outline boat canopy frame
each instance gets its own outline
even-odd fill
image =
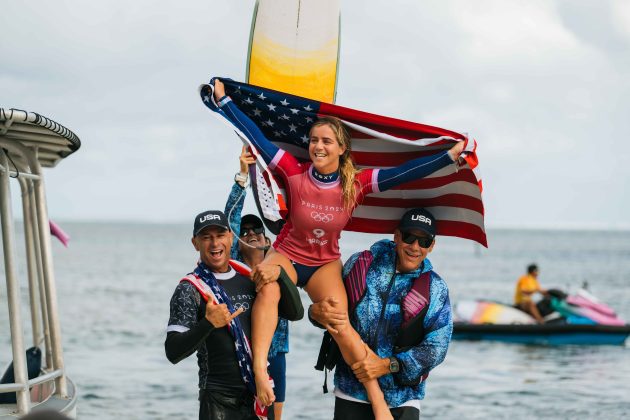
[[[14,376],[14,383],[0,384],[0,393],[16,392],[16,405],[10,415],[21,415],[30,411],[33,406],[42,401],[33,401],[30,388],[54,383],[54,391],[51,396],[52,405],[59,407],[59,400],[68,400],[64,411],[75,409],[76,397],[74,386],[68,379],[65,373],[52,253],[50,229],[42,167],[51,167],[80,148],[80,140],[74,133],[62,125],[39,114],[15,109],[0,109],[0,212],[12,351]],[[16,178],[21,190],[28,284],[33,346],[44,347],[43,373],[29,381],[21,307],[20,285],[17,273],[17,265],[15,233],[10,185],[10,178]]]

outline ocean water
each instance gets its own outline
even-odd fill
[[[68,250],[55,241],[53,246],[66,369],[79,390],[78,412],[81,419],[191,419],[197,416],[197,369],[194,355],[174,366],[165,359],[163,345],[171,295],[179,279],[194,266],[196,260],[188,225],[157,225],[64,223],[63,227],[72,237]],[[446,361],[430,374],[421,417],[442,419],[521,418],[577,419],[598,417],[604,419],[630,418],[630,346],[573,346],[551,347],[456,341],[451,343]],[[485,249],[463,240],[440,237],[430,259],[449,285],[452,301],[481,297],[505,301],[511,301],[515,281],[530,262],[539,263],[543,287],[576,288],[587,280],[591,292],[611,305],[626,319],[630,319],[630,232],[576,231],[489,230],[490,249]],[[287,357],[288,373],[285,419],[332,419],[334,396],[322,393],[323,373],[313,370],[322,333],[303,320],[290,325],[290,352]],[[0,367],[10,360],[5,280],[0,280]],[[377,240],[380,236],[345,233],[342,238],[342,252],[347,256]],[[20,264],[21,281],[25,282],[25,264]],[[21,261],[24,253],[21,241],[17,250]],[[4,277],[4,264],[0,262],[0,275]],[[25,330],[26,343],[30,342],[30,332]],[[27,300],[27,291],[22,287],[22,298]],[[30,318],[23,307],[23,320]]]

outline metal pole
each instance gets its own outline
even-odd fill
[[[54,274],[49,223],[46,203],[46,199],[41,167],[35,156],[31,156],[29,160],[29,165],[33,174],[40,175],[39,179],[33,181],[35,193],[38,224],[45,288],[52,349],[52,355],[53,369],[64,371],[63,375],[56,379],[56,393],[62,397],[67,397],[67,384],[64,367],[60,324],[58,314],[57,295]]]
[[[33,233],[38,279],[40,302],[44,327],[45,355],[45,364],[48,369],[53,369],[53,355],[50,324],[49,320],[46,288],[44,278],[44,273],[42,257],[41,243],[39,231],[39,225],[34,184],[30,183],[29,193],[31,205],[31,218],[33,229]],[[1,145],[11,150],[25,158],[30,169],[30,174],[23,173],[19,176],[25,176],[29,180],[37,180],[42,178],[41,173],[41,167],[38,162],[35,150],[27,147],[17,142],[8,143],[0,142]],[[0,165],[0,171],[4,168]]]
[[[14,246],[15,237],[14,232],[8,171],[0,171],[0,207],[5,268],[10,326],[15,383],[22,385],[22,389],[17,391],[17,407],[20,414],[27,413],[30,409],[30,397],[28,385],[27,367],[21,318],[20,297],[15,264],[16,258]],[[0,156],[0,161],[5,168],[9,168],[6,153],[2,152]]]
[[[53,364],[52,359],[52,347],[50,333],[50,325],[48,317],[47,301],[44,280],[43,266],[42,262],[40,241],[39,234],[37,215],[35,204],[35,198],[33,185],[31,183],[29,191],[29,194],[31,202],[31,218],[33,229],[33,233],[34,245],[37,269],[37,278],[38,282],[41,312],[44,327],[45,357],[45,365],[48,369],[52,369]]]
[[[24,225],[24,231],[27,262],[27,267],[29,290],[30,305],[32,329],[33,346],[39,346],[40,337],[42,334],[39,301],[37,274],[37,268],[35,259],[35,255],[33,233],[33,227],[31,217],[32,213],[31,208],[30,192],[31,186],[29,180],[20,177],[18,180],[21,188],[22,196],[22,205]]]

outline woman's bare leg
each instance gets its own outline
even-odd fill
[[[276,402],[273,404],[274,410],[274,419],[277,420],[281,420],[282,415],[283,405],[285,403],[280,402]]]
[[[256,383],[257,395],[262,404],[271,405],[275,399],[273,389],[268,380],[269,376],[267,368],[268,362],[268,355],[271,343],[278,322],[278,305],[280,298],[280,289],[277,281],[264,285],[258,292],[254,301],[251,318],[252,328],[252,345],[254,378]],[[297,275],[289,259],[277,252],[272,248],[261,264],[270,264],[282,266],[293,282],[297,282]]]
[[[340,304],[340,311],[348,311],[347,296],[341,276],[342,270],[341,261],[337,260],[323,266],[316,271],[310,279],[305,289],[313,302],[319,302],[330,296],[335,297]],[[364,343],[359,335],[350,324],[343,328],[338,328],[338,333],[331,333],[337,343],[344,359],[349,366],[364,359],[367,355]],[[393,419],[377,380],[373,379],[363,384],[365,388],[375,416],[376,420]]]

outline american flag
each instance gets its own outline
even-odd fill
[[[189,281],[198,289],[205,300],[210,304],[226,304],[230,313],[234,313],[235,309],[225,291],[217,282],[215,277],[212,272],[204,263],[200,261],[194,272],[185,277],[182,281]],[[251,393],[256,396],[256,389],[252,365],[252,353],[249,341],[246,336],[241,326],[239,318],[235,317],[227,326],[234,340],[235,352],[243,382]],[[261,404],[257,397],[254,397],[254,412],[260,420],[267,420],[267,408]],[[234,270],[243,275],[249,276],[251,270],[246,265],[234,260],[230,260],[229,263]]]
[[[359,168],[379,167],[384,168],[397,166],[413,158],[436,154],[451,147],[458,141],[466,140],[464,162],[459,165],[450,165],[424,178],[406,183],[390,190],[368,195],[354,211],[350,222],[344,230],[372,233],[392,233],[397,226],[400,218],[407,209],[421,207],[428,209],[437,219],[437,234],[465,238],[487,246],[484,222],[484,209],[481,196],[482,184],[477,164],[476,141],[463,134],[436,127],[373,114],[336,105],[316,101],[228,79],[220,79],[225,83],[226,92],[238,107],[252,119],[270,141],[301,160],[308,160],[309,129],[319,116],[335,116],[343,121],[352,138],[352,157]],[[258,159],[261,170],[255,191],[258,207],[263,210],[263,218],[269,223],[284,214],[281,179],[274,177],[262,160]],[[200,87],[201,100],[213,111],[217,110],[212,95],[212,84],[205,84]],[[222,120],[230,124],[224,113],[212,112]],[[251,146],[244,134],[232,126],[240,137]],[[270,201],[277,209],[265,212]]]

